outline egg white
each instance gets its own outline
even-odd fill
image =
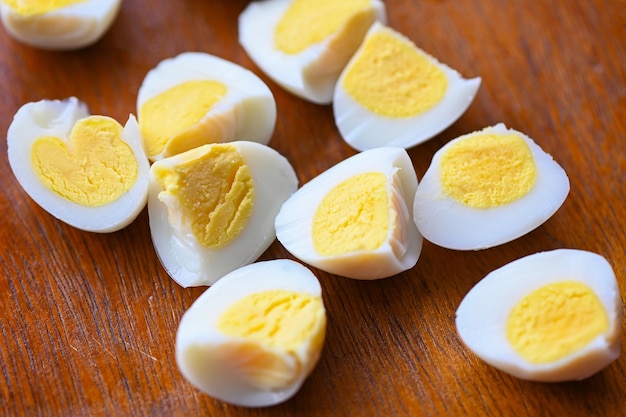
[[[351,278],[364,280],[385,278],[406,271],[415,265],[421,252],[422,238],[412,220],[412,201],[418,182],[411,160],[405,150],[401,148],[385,147],[359,153],[333,166],[304,185],[283,204],[275,220],[277,238],[290,253],[305,263],[327,272]],[[322,200],[334,187],[353,176],[368,172],[381,172],[387,176],[388,185],[396,177],[400,184],[396,197],[403,201],[406,206],[407,221],[404,225],[406,251],[399,256],[394,253],[390,235],[382,246],[372,251],[358,251],[342,255],[326,256],[318,254],[314,247],[312,235],[312,226],[315,213]]]
[[[567,175],[557,162],[526,135],[512,129],[508,129],[501,123],[476,132],[461,136],[449,142],[436,152],[418,187],[414,201],[414,220],[425,239],[442,247],[459,250],[479,250],[506,243],[527,234],[545,222],[560,208],[568,194],[570,187]],[[473,208],[462,203],[444,193],[441,181],[441,157],[455,143],[477,133],[514,133],[522,137],[531,150],[537,170],[536,183],[529,193],[506,205],[487,209]]]
[[[456,325],[460,338],[469,349],[487,363],[518,378],[539,381],[551,382],[584,379],[594,374],[616,359],[620,353],[621,302],[615,274],[606,259],[595,253],[571,249],[559,249],[530,255],[512,262],[488,274],[467,293],[456,311]],[[506,322],[513,307],[530,293],[540,287],[565,280],[578,281],[590,287],[600,300],[608,315],[609,330],[581,349],[564,358],[550,363],[534,364],[528,362],[513,350],[506,338]]]
[[[239,41],[246,52],[260,69],[282,88],[299,97],[317,104],[328,104],[332,101],[334,88],[340,74],[362,39],[365,33],[350,33],[349,39],[342,41],[341,46],[329,46],[337,40],[337,33],[297,54],[287,54],[279,50],[274,44],[274,32],[276,25],[294,0],[266,0],[251,2],[241,14],[239,18]],[[377,20],[386,22],[386,12],[384,3],[379,0],[372,0],[371,5]]]
[[[21,14],[3,2],[0,2],[0,16],[7,33],[17,40],[25,44],[42,49],[61,50],[69,50],[83,48],[91,45],[98,41],[110,28],[119,12],[122,0],[88,0],[42,14],[27,16]]]
[[[217,328],[217,321],[226,309],[239,300],[255,293],[272,290],[281,290],[309,294],[316,297],[322,297],[321,287],[317,279],[309,269],[294,261],[283,259],[278,259],[250,264],[233,271],[205,291],[184,314],[180,322],[176,337],[176,361],[181,372],[194,386],[213,397],[237,405],[252,407],[270,406],[287,400],[297,392],[318,361],[321,352],[311,351],[309,343],[304,343],[293,358],[275,348],[275,351],[293,364],[293,371],[296,376],[292,383],[283,389],[272,391],[259,388],[248,383],[238,367],[245,366],[246,358],[240,358],[238,363],[229,362],[212,354],[199,353],[204,349],[211,350],[225,343],[241,343],[243,340],[222,334]]]
[[[269,143],[275,127],[277,111],[273,94],[265,83],[251,71],[235,63],[216,56],[201,52],[184,52],[174,57],[165,59],[147,73],[138,91],[137,104],[137,113],[146,101],[178,85],[188,81],[209,80],[223,83],[228,89],[227,94],[209,110],[204,119],[211,119],[220,125],[221,133],[219,137],[207,138],[207,143],[245,140],[265,144]],[[153,160],[158,160],[169,155],[148,155]]]
[[[241,141],[233,141],[232,145],[236,146],[251,172],[255,187],[255,199],[251,215],[243,231],[227,246],[220,249],[205,248],[193,235],[182,232],[168,221],[168,208],[159,198],[159,193],[164,190],[151,174],[148,203],[148,209],[152,241],[162,265],[173,280],[183,287],[212,285],[225,275],[235,269],[253,262],[268,248],[275,239],[274,219],[282,203],[297,189],[298,181],[295,173],[289,161],[272,148],[255,142]],[[174,166],[195,156],[204,154],[211,145],[206,145],[156,162],[152,166]]]
[[[360,47],[343,70],[334,90],[333,105],[333,111],[335,123],[342,137],[350,146],[359,151],[385,146],[411,148],[439,134],[457,120],[467,109],[472,102],[481,83],[481,78],[465,79],[455,70],[440,62],[435,58],[420,50],[429,60],[444,72],[448,80],[448,85],[444,96],[440,102],[430,109],[415,116],[393,118],[376,114],[363,106],[351,97],[349,93],[343,88],[343,81],[349,69],[358,56],[363,46]],[[375,22],[370,28],[363,43],[365,43],[367,38],[380,31],[391,30],[380,22]],[[408,38],[392,30],[394,34],[401,39],[412,43]]]
[[[130,116],[121,134],[121,140],[128,144],[136,158],[139,170],[136,182],[131,189],[114,202],[96,207],[90,207],[75,203],[59,195],[42,183],[33,169],[31,158],[31,148],[35,141],[44,136],[53,136],[67,142],[71,131],[77,121],[90,115],[86,105],[74,97],[63,100],[44,100],[25,104],[16,113],[7,133],[8,158],[13,173],[24,190],[38,205],[58,219],[78,229],[95,232],[110,232],[118,230],[130,224],[146,205],[149,179],[149,162],[143,150],[141,137],[134,116]]]

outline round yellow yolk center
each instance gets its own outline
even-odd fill
[[[375,250],[384,243],[389,233],[390,225],[390,201],[386,175],[379,172],[371,172],[355,176],[339,184],[326,195],[315,212],[312,228],[312,236],[315,249],[320,255],[339,255],[361,250]]]
[[[254,204],[254,182],[249,168],[235,146],[228,144],[212,144],[206,153],[199,157],[180,164],[172,168],[162,165],[153,171],[156,179],[164,189],[159,197],[175,197],[182,216],[188,223],[195,238],[205,246],[214,249],[225,247],[236,238],[245,227],[251,215]]]
[[[416,116],[430,109],[439,103],[444,97],[448,83],[447,76],[435,63],[408,41],[401,38],[390,30],[384,29],[374,33],[366,38],[362,47],[348,68],[342,83],[344,90],[356,101],[369,110],[381,116],[396,118]]]
[[[536,180],[536,168],[530,148],[520,136],[515,134],[478,134],[453,144],[441,157],[441,180],[444,192],[459,201],[473,208],[492,208],[510,203],[526,195],[534,187]]]
[[[213,106],[227,94],[227,88],[223,83],[207,80],[185,82],[167,90],[146,101],[139,109],[139,120],[147,154],[151,157],[160,154],[166,146],[172,146],[170,142],[179,142],[173,145],[177,150],[170,153],[170,155],[191,149],[205,143],[216,142],[216,138],[210,136],[217,134],[218,128],[209,124],[205,126],[202,121]]]
[[[87,0],[30,0],[26,1],[22,0],[2,0],[2,2],[9,6],[18,13],[22,15],[29,16],[46,13],[72,5],[85,2]]]
[[[506,325],[506,336],[513,348],[529,362],[537,364],[547,363],[561,359],[584,347],[610,327],[607,314],[596,294],[587,285],[573,281],[564,281],[547,285],[532,292],[519,302],[511,312]]]
[[[276,26],[274,35],[277,48],[287,54],[298,54],[312,45],[321,42],[336,32],[351,19],[356,18],[358,14],[370,6],[370,0],[294,0]]]
[[[44,185],[59,195],[74,203],[91,207],[100,206],[114,202],[134,185],[138,176],[138,164],[132,149],[121,138],[122,126],[111,118],[100,116],[91,116],[78,121],[71,131],[69,145],[59,138],[48,136],[37,139],[33,144],[31,150],[31,160],[35,174]]]

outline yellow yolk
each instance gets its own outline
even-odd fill
[[[228,90],[226,86],[220,82],[207,80],[185,82],[167,90],[145,102],[139,110],[139,118],[142,135],[147,153],[150,157],[161,153],[167,146],[172,148],[168,154],[171,155],[191,149],[200,145],[217,141],[216,135],[219,131],[219,126],[209,122],[201,123],[203,119],[215,104],[225,96]]]
[[[235,239],[245,227],[251,215],[254,203],[254,182],[249,168],[235,146],[228,144],[212,144],[208,153],[171,168],[162,166],[155,170],[156,179],[164,189],[158,197],[163,200],[174,196],[182,216],[189,225],[193,234],[200,243],[209,248],[218,249],[226,246]]]
[[[396,118],[416,116],[432,108],[443,99],[448,85],[447,77],[444,72],[410,42],[401,38],[389,29],[384,29],[367,37],[362,48],[348,69],[342,83],[344,90],[356,101],[369,110],[381,116]]]
[[[507,337],[513,348],[523,357],[530,362],[537,364],[547,363],[561,359],[584,347],[609,328],[608,316],[596,294],[586,285],[575,281],[565,281],[547,285],[534,291],[528,295],[514,307],[507,321],[506,332]]]
[[[18,13],[25,16],[29,16],[47,13],[59,9],[70,6],[74,4],[85,2],[87,0],[30,0],[26,1],[22,0],[3,0],[1,1],[13,9]]]
[[[522,138],[515,134],[479,134],[458,142],[450,147],[441,157],[441,179],[444,192],[459,201],[473,208],[491,208],[501,206],[512,202],[526,195],[534,186],[536,179],[536,168],[530,148]]]
[[[386,176],[379,172],[371,172],[355,176],[339,184],[326,195],[317,209],[313,220],[312,231],[313,243],[316,251],[322,255],[339,255],[361,250],[375,250],[385,242],[390,230],[390,202]]]
[[[287,54],[297,54],[311,46],[324,40],[339,30],[343,25],[350,24],[351,20],[360,18],[360,14],[370,6],[370,0],[294,0],[277,25],[275,31],[275,42],[278,49]]]
[[[121,140],[122,126],[111,118],[100,116],[91,116],[78,121],[72,129],[69,145],[58,137],[41,137],[34,142],[31,149],[31,161],[36,175],[42,183],[57,194],[76,204],[93,207],[108,204],[118,199],[134,185],[138,176],[138,163],[131,148]]]

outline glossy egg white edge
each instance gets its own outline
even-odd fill
[[[228,88],[227,94],[212,107],[205,117],[214,119],[220,122],[224,133],[224,142],[238,140],[252,141],[264,144],[269,143],[275,127],[277,112],[275,99],[269,87],[253,72],[231,61],[203,52],[184,52],[176,56],[163,60],[146,74],[138,91],[137,102],[137,112],[146,101],[184,82],[199,80],[209,80],[221,82]]]
[[[204,292],[183,315],[177,331],[175,352],[177,364],[181,372],[194,386],[213,397],[237,405],[252,407],[270,406],[287,400],[297,392],[319,359],[319,351],[317,356],[308,358],[298,377],[289,387],[275,391],[262,390],[249,385],[234,372],[213,373],[208,370],[221,366],[227,368],[229,364],[219,363],[202,369],[191,362],[189,349],[195,347],[204,348],[217,347],[226,342],[232,342],[233,338],[222,334],[217,329],[217,322],[222,313],[231,305],[241,299],[257,292],[272,290],[282,290],[308,294],[322,298],[321,286],[314,274],[307,268],[297,262],[285,259],[277,259],[268,261],[257,262],[232,271]],[[207,355],[199,360],[209,364],[220,359]]]
[[[148,201],[148,210],[152,241],[162,265],[172,279],[183,287],[212,285],[225,275],[235,269],[255,261],[275,241],[274,219],[284,201],[297,189],[298,181],[295,171],[287,159],[268,146],[254,142],[242,141],[235,141],[230,143],[237,147],[250,171],[255,185],[255,201],[250,218],[244,229],[238,237],[226,247],[219,249],[204,248],[192,235],[182,241],[176,231],[169,223],[167,206],[159,200],[158,195],[163,190],[151,174]],[[212,145],[205,145],[187,152],[164,159],[153,164],[175,165],[190,152],[204,153],[206,148]]]
[[[42,49],[59,50],[69,50],[87,47],[98,41],[110,28],[118,14],[122,0],[89,0],[67,6],[47,13],[30,16],[21,15],[3,2],[0,2],[0,15],[6,31],[15,39],[25,44]]]
[[[7,134],[7,143],[9,164],[16,178],[26,193],[42,208],[58,219],[81,230],[104,233],[119,230],[131,223],[146,205],[148,189],[149,171],[149,163],[143,149],[136,119],[131,115],[123,129],[120,139],[130,146],[136,158],[139,170],[136,183],[131,189],[114,202],[98,207],[88,207],[73,202],[57,194],[42,183],[34,172],[31,160],[31,147],[38,138],[45,136],[57,137],[67,143],[71,130],[77,121],[90,115],[86,105],[74,97],[63,100],[44,100],[25,104],[16,112]]]
[[[341,86],[350,67],[357,58],[363,46],[360,47],[343,71],[334,90],[333,105],[333,112],[336,126],[345,142],[356,150],[361,151],[383,146],[410,148],[430,139],[443,131],[461,117],[473,101],[481,83],[481,77],[465,79],[457,71],[442,63],[427,53],[418,48],[429,60],[444,72],[448,80],[448,85],[443,99],[432,108],[416,116],[397,118],[393,118],[376,114],[365,108],[351,97]],[[380,31],[389,30],[386,26],[379,22],[375,22],[367,33],[366,38]],[[412,44],[411,40],[396,32],[397,36]]]
[[[340,73],[350,57],[345,55],[345,51],[337,51],[329,50],[328,45],[336,35],[316,44],[297,54],[290,55],[278,50],[274,43],[274,29],[291,4],[294,0],[267,0],[251,2],[240,15],[238,23],[239,42],[249,56],[266,75],[287,91],[301,98],[317,104],[328,104],[332,101],[334,88]],[[371,5],[377,20],[386,22],[386,11],[384,3],[379,0],[372,0]]]
[[[552,382],[584,379],[604,368],[619,356],[622,313],[622,303],[617,282],[612,267],[605,258],[592,252],[574,249],[558,249],[537,253],[518,259],[491,272],[475,285],[462,300],[456,312],[456,325],[459,336],[465,345],[480,358],[489,364],[518,378],[537,381]],[[599,336],[584,348],[560,360],[545,364],[531,364],[514,351],[506,339],[505,328],[511,309],[534,289],[563,280],[581,281],[594,291],[604,306],[609,320],[609,332]]]
[[[275,220],[277,238],[290,253],[305,263],[330,273],[350,278],[365,280],[384,278],[406,271],[415,265],[421,252],[423,239],[412,220],[412,199],[418,184],[417,178],[412,162],[405,149],[386,147],[358,153],[338,163],[305,184],[283,204]],[[341,182],[359,174],[368,172],[382,172],[389,176],[397,175],[401,184],[401,191],[408,213],[406,228],[407,247],[404,255],[398,259],[387,241],[375,251],[361,251],[338,256],[321,256],[315,251],[312,236],[312,223],[317,206],[330,191]]]
[[[509,242],[526,234],[538,227],[551,217],[561,207],[569,192],[570,186],[567,174],[554,159],[526,135],[513,129],[509,129],[501,123],[494,126],[453,139],[436,152],[429,167],[420,182],[414,200],[414,219],[424,238],[439,246],[459,250],[476,250],[488,248]],[[514,133],[522,137],[531,150],[537,170],[536,184],[530,192],[521,198],[509,204],[489,209],[472,208],[443,193],[440,164],[442,155],[454,144],[477,133]]]

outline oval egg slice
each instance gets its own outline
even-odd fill
[[[251,141],[267,144],[273,132],[276,120],[276,106],[273,95],[265,83],[252,72],[234,63],[209,54],[197,52],[187,52],[165,60],[148,72],[139,89],[137,101],[138,118],[148,157],[153,161],[180,153],[208,143],[218,143],[239,140]]]
[[[278,239],[288,251],[303,262],[327,272],[355,279],[376,279],[388,277],[412,268],[416,263],[422,248],[422,238],[412,220],[412,198],[417,187],[417,179],[411,160],[404,149],[387,147],[375,149],[357,154],[337,164],[305,184],[284,203],[276,218],[276,231]]]
[[[465,80],[455,71],[419,49],[406,37],[377,21],[369,30],[362,44],[341,74],[334,91],[333,108],[335,122],[342,137],[353,148],[360,151],[383,146],[410,148],[440,133],[460,117],[472,102],[481,82],[480,78]]]

